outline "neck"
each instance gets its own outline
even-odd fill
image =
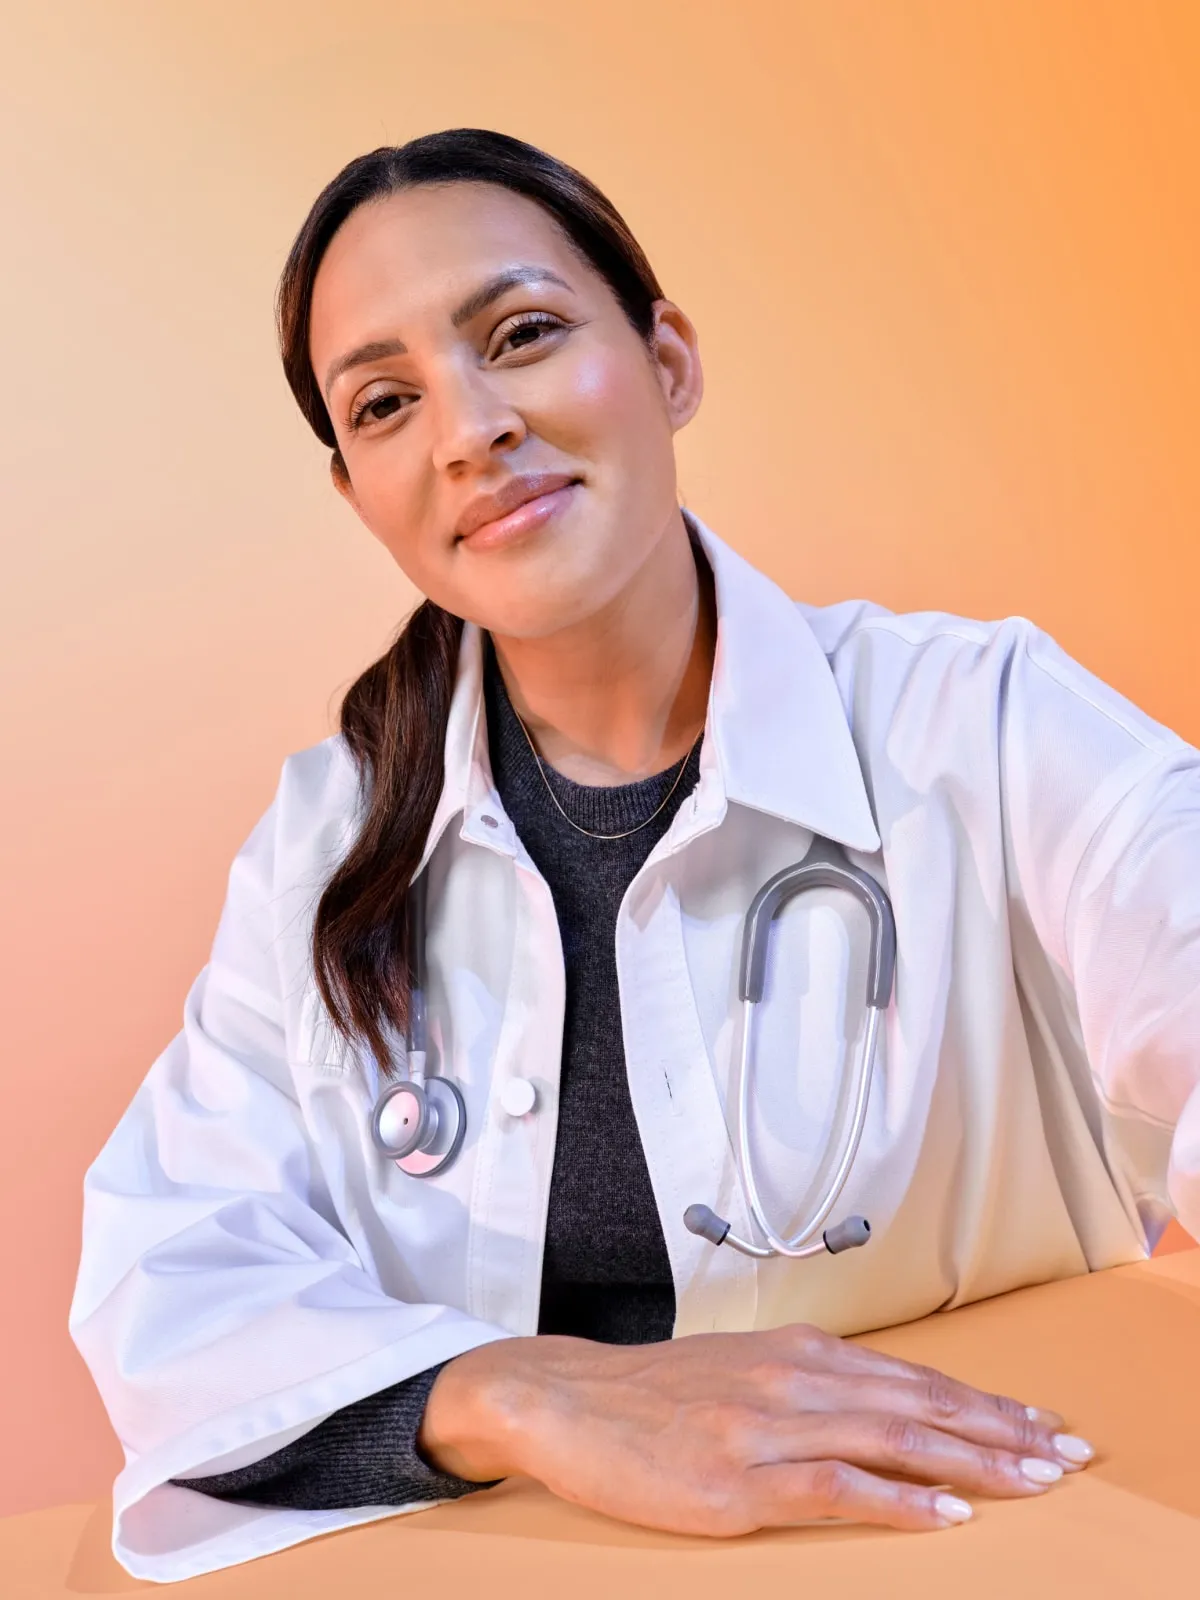
[[[715,596],[707,564],[694,555],[682,515],[679,511],[631,582],[611,602],[580,624],[537,640],[491,635],[508,696],[544,760],[575,782],[596,785],[619,785],[658,773],[685,756],[704,727],[716,636]]]

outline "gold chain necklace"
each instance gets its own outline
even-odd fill
[[[692,755],[702,739],[704,730],[703,725],[692,746],[681,761],[679,772],[663,800],[646,819],[635,827],[616,834],[601,834],[585,829],[570,818],[559,801],[546,777],[543,762],[521,717],[513,705],[512,709],[525,736],[545,788],[556,808],[571,827],[591,838],[601,840],[617,840],[628,837],[644,828],[658,816],[670,800],[680,782]]]

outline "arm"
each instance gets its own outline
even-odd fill
[[[1003,734],[1009,870],[1019,906],[1078,1013],[1073,1021],[1090,1067],[1094,1134],[1117,1184],[1138,1212],[1151,1248],[1172,1213],[1192,1235],[1200,1235],[1200,752],[1147,716],[1067,656],[1044,634],[1024,623],[1010,665]]]
[[[292,885],[275,881],[276,827],[289,776],[286,762],[279,792],[236,856],[210,958],[186,996],[182,1028],[156,1060],[85,1178],[82,1254],[68,1325],[125,1450],[126,1464],[114,1487],[114,1552],[133,1575],[172,1582],[385,1513],[342,1508],[325,1513],[251,1509],[198,1496],[171,1481],[205,1474],[210,1463],[242,1466],[292,1444],[347,1406],[508,1332],[446,1305],[406,1304],[388,1297],[362,1264],[341,1227],[302,1117],[287,1061],[279,925],[292,911]]]

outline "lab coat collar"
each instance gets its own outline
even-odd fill
[[[727,800],[802,826],[853,849],[873,854],[881,846],[859,760],[832,668],[799,606],[774,582],[715,535],[693,512],[684,511],[713,569],[718,620],[718,633],[705,742],[713,742]]]
[[[718,821],[732,802],[797,824],[855,850],[873,854],[881,846],[870,803],[838,688],[823,650],[797,604],[714,533],[692,510],[683,513],[713,570],[718,624],[717,642],[696,803],[676,843]],[[484,707],[482,629],[469,621],[464,627],[446,734],[444,783],[421,863],[424,867],[446,827],[462,813],[461,837],[514,857],[523,853],[496,791],[488,757]]]

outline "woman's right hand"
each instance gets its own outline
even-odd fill
[[[942,1528],[971,1515],[969,1506],[944,1488],[1002,1497],[1040,1495],[1065,1471],[1077,1470],[1092,1454],[1091,1447],[1060,1432],[1062,1418],[840,1339],[806,1323],[761,1332],[699,1334],[653,1344],[614,1346],[563,1336],[520,1337],[489,1343],[449,1362],[434,1382],[417,1444],[430,1463],[475,1482],[519,1474],[539,1480],[558,1496],[628,1522],[681,1533],[723,1536],[828,1517],[911,1530]]]

